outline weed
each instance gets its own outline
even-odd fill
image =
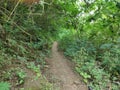
[[[0,82],[0,90],[10,90],[10,86],[11,87],[9,83],[5,82]]]
[[[119,55],[120,57],[119,49],[118,45],[114,45],[112,44],[108,45],[104,44],[100,49],[92,48],[95,46],[88,45],[90,44],[86,41],[81,42],[81,40],[78,41],[80,41],[78,44],[77,40],[78,42],[77,38],[76,41],[71,41],[67,42],[63,41],[63,43],[61,42],[61,47],[64,48],[65,52],[64,52],[67,56],[71,57],[71,59],[76,65],[75,69],[83,78],[84,82],[90,86],[93,90],[105,90],[109,87],[110,89],[110,87],[114,90],[119,90],[120,87],[114,83],[118,81],[119,82],[119,64]],[[96,53],[100,51],[101,53]],[[116,78],[114,81],[113,78]],[[111,49],[111,45],[113,45],[112,47]],[[62,44],[65,44],[65,46],[63,45]],[[62,40],[64,40],[63,38]],[[99,60],[98,58],[99,56]],[[66,41],[66,38],[65,39]],[[92,49],[89,49],[90,48]],[[109,85],[110,84],[112,85]]]
[[[20,85],[24,83],[24,80],[26,76],[26,73],[21,69],[17,71],[16,74],[18,78],[18,83],[17,81],[16,85]]]

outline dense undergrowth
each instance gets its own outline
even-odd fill
[[[52,37],[54,33],[51,33],[49,30],[53,28],[50,26],[49,18],[48,18],[46,13],[50,13],[47,10],[47,5],[43,11],[43,6],[40,4],[33,4],[29,5],[22,3],[16,2],[18,3],[14,3],[11,1],[7,0],[3,0],[1,1],[0,2],[0,54],[0,90],[11,90],[9,89],[13,90],[15,89],[24,90],[23,85],[24,87],[25,80],[27,76],[26,70],[25,68],[29,69],[35,73],[36,73],[36,78],[38,77],[42,78],[40,88],[43,90],[51,90],[52,85],[41,75],[43,69],[44,69],[45,62],[45,58],[48,54],[49,55],[53,37]],[[48,20],[47,22],[46,24],[46,20]]]
[[[110,43],[101,44],[100,47],[97,47],[92,43],[88,40],[82,39],[82,38],[78,40],[79,39],[73,40],[68,40],[70,39],[66,37],[62,39],[64,40],[60,42],[60,47],[65,51],[64,53],[67,57],[71,58],[69,59],[75,63],[75,70],[84,78],[84,82],[88,84],[88,86],[92,87],[93,90],[106,90],[107,88],[111,88],[113,90],[119,90],[120,88],[120,78],[120,60],[119,62],[120,56],[120,49],[119,44],[117,41],[116,44]]]
[[[64,54],[69,58],[75,63],[75,69],[84,79],[84,81],[92,90],[120,90],[120,31],[119,27],[120,17],[119,18],[120,13],[119,9],[120,9],[115,2],[111,0],[110,1],[106,1],[100,0],[102,1],[97,0],[99,1],[90,2],[88,1],[89,5],[90,4],[87,8],[86,3],[82,2],[80,3],[81,7],[80,10],[82,10],[78,19],[78,23],[76,27],[76,29],[72,30],[73,29],[66,30],[69,32],[65,32],[65,31],[63,28],[60,35],[60,49],[64,50]],[[96,11],[95,9],[96,7]]]
[[[46,55],[49,55],[52,42],[55,40],[59,40],[60,44],[60,49],[62,49],[67,57],[71,59],[75,64],[75,70],[82,76],[84,81],[88,86],[94,90],[120,90],[120,22],[120,4],[119,0],[40,0],[40,4],[33,4],[29,5],[20,2],[14,3],[9,0],[1,0],[0,3],[0,62],[0,90],[7,90],[16,88],[18,89],[22,89],[25,82],[26,74],[25,68],[30,69],[36,73],[36,77],[41,77],[44,83],[40,85],[42,90],[51,90],[52,85],[42,77],[41,73],[44,68]]]

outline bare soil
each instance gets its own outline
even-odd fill
[[[25,70],[27,74],[26,80],[25,78],[24,89],[27,90],[42,90],[40,89],[40,85],[41,81],[40,78],[36,79],[35,80],[36,76],[31,70],[27,69]]]
[[[52,57],[47,59],[48,65],[48,67],[47,74],[46,74],[48,79],[50,79],[48,80],[54,84],[54,90],[88,90],[87,85],[85,85],[82,81],[82,80],[77,73],[73,70],[72,65],[70,61],[66,59],[62,53],[58,51],[58,43],[56,42],[55,41],[52,47]]]

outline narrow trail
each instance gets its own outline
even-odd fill
[[[79,75],[77,75],[74,71],[71,66],[71,62],[70,64],[69,60],[67,60],[61,52],[58,52],[58,43],[56,42],[55,41],[52,47],[52,58],[51,58],[47,60],[49,65],[49,70],[48,70],[52,77],[49,78],[52,78],[51,82],[52,82],[56,85],[54,86],[58,88],[53,90],[88,90],[86,85],[82,82],[81,81]]]

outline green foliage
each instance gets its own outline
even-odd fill
[[[120,49],[114,49],[120,47],[117,45],[113,45],[112,48],[107,46],[107,48],[104,48],[104,53],[103,50],[102,52],[103,48],[101,50],[94,47],[92,50],[93,46],[91,48],[90,44],[85,41],[84,42],[83,46],[81,41],[81,43],[74,43],[76,42],[74,41],[64,43],[64,41],[63,42],[63,43],[61,41],[61,47],[64,48],[65,52],[65,55],[69,56],[73,62],[75,62],[76,65],[75,70],[85,79],[83,79],[85,83],[89,84],[93,89],[98,90],[103,90],[107,88],[110,82],[111,83],[112,81],[112,89],[115,90],[119,90],[120,87],[114,83],[119,80],[119,69],[118,69],[120,66],[119,61],[120,55],[119,51]],[[65,45],[68,47],[63,47],[63,44]],[[61,40],[66,40],[66,39],[67,38],[63,39]],[[90,48],[92,49],[87,49]],[[77,42],[77,40],[75,41]],[[92,43],[91,45],[93,45]],[[99,52],[101,53],[98,53]],[[114,79],[115,78],[117,79]]]
[[[35,62],[29,62],[31,63],[27,63],[27,68],[31,69],[37,74],[36,77],[37,78],[39,78],[41,76],[40,65],[37,65],[37,66],[33,63]]]
[[[0,76],[2,76],[1,80],[3,81],[10,80],[14,74],[13,72],[15,71],[18,77],[19,81],[18,83],[20,84],[24,82],[25,75],[24,71],[17,72],[17,70],[8,68],[17,64],[19,68],[25,62],[26,67],[38,73],[38,77],[41,74],[39,69],[43,69],[45,64],[45,55],[49,54],[49,50],[54,39],[58,39],[60,43],[60,49],[64,50],[64,54],[70,58],[76,64],[75,68],[78,73],[83,77],[85,82],[90,85],[93,89],[98,90],[106,90],[108,86],[115,90],[119,90],[120,76],[120,23],[119,25],[120,19],[120,6],[118,0],[83,0],[81,3],[81,0],[45,0],[41,3],[36,5],[35,4],[31,5],[20,4],[12,3],[8,0],[1,0],[0,3],[0,54],[1,52],[0,59],[0,68],[4,68],[3,72],[0,70]],[[43,86],[42,90],[49,90],[49,84],[46,89]]]
[[[114,0],[95,0],[91,1],[87,0],[82,1],[78,0],[76,4],[77,4],[77,8],[79,12],[74,18],[74,20],[70,19],[69,18],[70,22],[75,23],[69,28],[71,31],[74,27],[74,36],[72,33],[70,34],[66,34],[60,41],[60,47],[63,51],[64,49],[64,54],[69,57],[71,57],[71,59],[76,65],[75,70],[83,77],[85,82],[90,85],[93,89],[98,90],[107,90],[105,89],[110,88],[113,90],[118,90],[120,89],[119,85],[120,79],[119,80],[120,74],[120,70],[119,72],[120,64],[120,45],[119,40],[120,32],[120,26],[119,24],[120,20],[120,16],[119,18],[120,13],[118,5],[118,2]],[[115,83],[118,82],[117,84]]]
[[[16,72],[17,77],[18,75],[18,80],[17,85],[23,84],[24,82],[25,76],[26,78],[26,74],[21,68],[20,70]]]
[[[93,89],[100,90],[105,89],[106,88],[108,83],[109,83],[109,74],[107,74],[104,70],[99,68],[96,64],[95,59],[94,57],[90,56],[85,52],[82,50],[79,52],[78,53],[75,57],[74,61],[77,63],[76,69],[77,73],[78,71],[80,75],[83,76],[85,82],[88,83],[89,83],[89,79],[90,81],[91,84],[92,82]],[[98,89],[95,87],[93,86],[96,85],[100,88]],[[79,59],[79,63],[78,61]]]
[[[0,90],[10,90],[10,84],[6,82],[0,82]]]
[[[43,69],[45,64],[45,56],[49,54],[49,51],[51,47],[52,42],[54,37],[53,36],[55,33],[54,24],[52,18],[51,19],[53,13],[50,12],[49,9],[52,9],[52,4],[54,4],[50,2],[51,0],[44,2],[47,4],[40,4],[34,5],[36,4],[31,5],[21,4],[22,3],[17,4],[12,2],[12,1],[7,0],[4,0],[0,1],[0,26],[1,24],[0,31],[0,54],[1,52],[0,59],[0,81],[8,81],[11,83],[11,87],[15,86],[19,87],[19,86],[24,84],[25,78],[27,74],[25,72],[22,67],[26,68],[30,67],[28,68],[34,71],[32,72],[36,72],[36,77],[41,76],[42,79],[40,68],[41,69]],[[44,89],[46,85],[46,90],[52,86],[50,83],[50,85],[43,83],[43,86],[40,87]],[[36,64],[34,64],[30,63],[32,62]],[[0,89],[0,90],[4,90],[5,89]],[[54,28],[54,32],[52,31]],[[45,81],[46,83],[48,82],[46,81]]]

